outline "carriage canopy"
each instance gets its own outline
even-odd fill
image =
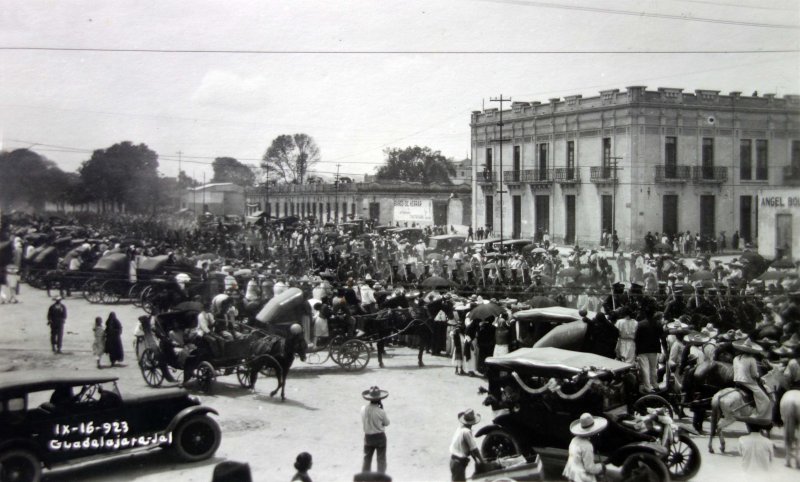
[[[127,273],[129,267],[129,263],[127,255],[123,253],[111,253],[99,259],[92,269],[96,271],[126,273]]]

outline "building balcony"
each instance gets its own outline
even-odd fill
[[[691,178],[691,167],[683,165],[657,165],[655,168],[655,182],[660,183],[681,183],[689,181]]]
[[[554,168],[554,180],[561,184],[576,184],[580,182],[580,170],[577,168],[571,167],[573,168]]]
[[[509,171],[503,171],[503,182],[506,184],[520,184],[522,181],[524,171],[520,170],[513,170]]]
[[[599,166],[595,166],[590,168],[590,182],[598,184],[614,184],[618,182],[617,175],[616,177],[614,168],[610,167]]]
[[[535,187],[546,187],[552,184],[553,180],[553,169],[540,169],[529,169],[520,171],[520,178],[521,182],[529,184]]]
[[[709,166],[693,166],[693,179],[695,183],[706,183],[710,184],[717,183],[724,183],[727,179],[727,167]]]
[[[484,171],[477,174],[477,183],[486,185],[495,182],[499,176],[495,172],[491,171]]]
[[[793,186],[800,186],[800,166],[794,166],[790,165],[783,167],[783,180],[785,184]]]

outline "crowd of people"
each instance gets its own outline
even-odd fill
[[[533,345],[535,333],[522,327],[517,315],[528,308],[555,306],[574,308],[587,327],[583,350],[639,365],[641,393],[652,393],[669,384],[691,396],[684,384],[715,362],[731,363],[735,385],[754,395],[758,419],[772,418],[772,406],[760,378],[770,361],[784,363],[787,389],[800,387],[800,292],[796,264],[787,269],[776,269],[747,247],[728,259],[714,259],[690,232],[671,237],[648,234],[641,249],[622,253],[616,233],[606,234],[597,249],[554,246],[545,232],[536,242],[505,246],[486,242],[486,232],[478,232],[475,240],[470,226],[463,243],[432,251],[427,239],[446,230],[381,228],[364,223],[357,228],[300,221],[251,224],[191,221],[116,214],[112,216],[83,215],[78,219],[5,219],[1,234],[11,248],[0,275],[4,303],[19,287],[13,275],[38,269],[31,261],[37,251],[68,234],[81,249],[64,250],[59,269],[80,272],[108,253],[125,253],[130,263],[130,281],[135,281],[137,266],[148,257],[167,254],[173,263],[192,268],[175,281],[186,299],[198,299],[214,319],[250,321],[255,314],[248,306],[260,306],[294,286],[302,290],[312,310],[311,320],[302,328],[313,345],[327,342],[336,326],[353,335],[361,328],[354,317],[394,307],[415,307],[434,335],[429,350],[434,354],[451,354],[456,374],[482,375],[486,357]],[[112,312],[103,329],[100,317],[95,324],[95,357],[109,354],[112,365],[122,359],[121,347],[113,346],[122,328]],[[386,439],[376,436],[378,424],[388,425],[388,418],[365,414],[365,469],[376,451],[381,469]],[[60,350],[67,309],[57,300],[48,312],[54,352]],[[452,469],[456,481],[472,451],[468,436],[459,432],[454,439]],[[229,303],[213,303],[221,293],[228,296]],[[478,317],[475,310],[483,305],[493,307]],[[741,239],[735,232],[732,242],[737,246]],[[576,441],[575,453],[586,450]],[[199,320],[201,328],[215,323]]]

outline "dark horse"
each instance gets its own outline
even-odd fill
[[[684,375],[682,388],[685,398],[685,402],[691,409],[693,413],[693,426],[697,431],[702,433],[702,424],[705,418],[706,410],[711,409],[711,399],[721,389],[734,386],[732,364],[719,361],[707,361],[699,365],[688,368]]]
[[[388,339],[400,336],[410,336],[418,346],[418,366],[425,366],[422,359],[424,351],[431,346],[433,331],[429,317],[426,311],[413,306],[406,308],[386,308],[376,313],[372,314],[357,316],[357,328],[364,332],[363,341],[376,341],[379,365],[384,368],[383,357],[385,350],[385,343]]]
[[[302,334],[289,334],[288,338],[275,334],[268,334],[254,338],[250,346],[250,356],[254,359],[249,363],[250,375],[250,388],[254,387],[260,370],[270,368],[274,369],[278,382],[276,389],[269,393],[272,398],[280,389],[281,399],[285,401],[285,386],[289,371],[297,354],[303,362],[306,358],[307,344]]]

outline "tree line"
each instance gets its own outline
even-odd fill
[[[65,172],[53,161],[28,148],[0,152],[0,209],[7,211],[25,204],[40,212],[48,201],[59,206],[94,204],[102,211],[154,212],[162,208],[171,209],[177,204],[182,190],[200,184],[181,170],[177,179],[165,177],[159,173],[158,154],[144,143],[136,144],[126,140],[104,149],[98,149],[74,172]],[[217,157],[212,163],[213,172],[212,183],[231,182],[244,187],[255,187],[265,182],[281,184],[302,184],[316,180],[313,167],[321,161],[320,149],[311,135],[302,134],[280,135],[273,140],[263,156],[259,167],[247,165],[232,157]],[[384,149],[384,164],[376,168],[376,179],[383,181],[406,181],[449,184],[455,169],[453,161],[428,147],[414,147]]]

